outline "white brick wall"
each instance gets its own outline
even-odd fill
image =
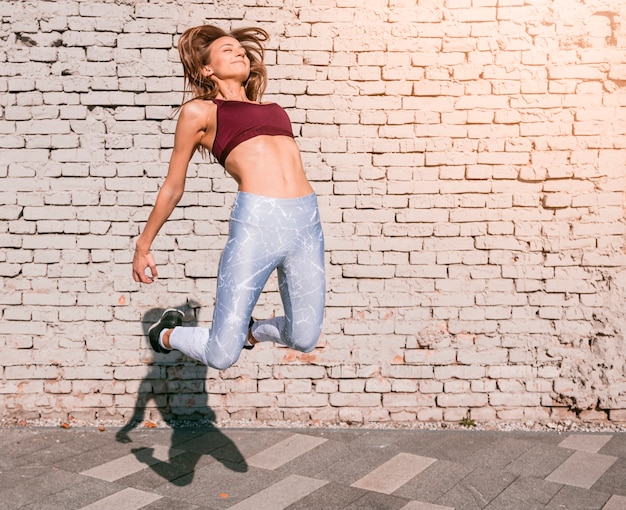
[[[626,167],[626,6],[619,0],[470,0],[282,1],[111,2],[6,0],[0,4],[0,264],[0,416],[8,421],[38,418],[128,421],[137,403],[147,402],[143,418],[206,416],[218,419],[346,421],[457,421],[469,414],[475,420],[626,420],[626,272],[624,202]],[[327,243],[328,299],[325,330],[318,349],[308,355],[265,345],[244,354],[236,366],[218,373],[175,355],[153,357],[144,335],[163,307],[182,306],[196,323],[209,325],[214,297],[216,264],[223,244],[235,185],[217,164],[194,157],[185,197],[154,244],[161,278],[151,287],[139,287],[130,276],[132,249],[166,171],[173,140],[173,111],[181,99],[182,76],[175,45],[179,33],[202,20],[225,27],[260,25],[272,34],[267,56],[271,81],[266,98],[285,105],[294,124],[308,173],[319,196]],[[274,279],[254,312],[259,319],[281,311]]]

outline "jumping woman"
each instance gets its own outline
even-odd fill
[[[309,352],[315,348],[322,328],[325,293],[324,243],[316,196],[306,176],[288,115],[278,104],[260,102],[267,83],[267,74],[263,59],[267,32],[259,28],[239,28],[228,33],[217,27],[205,25],[188,29],[180,37],[178,47],[184,72],[185,93],[192,97],[181,105],[168,172],[142,233],[137,239],[133,262],[133,277],[136,282],[150,283],[158,276],[155,261],[150,250],[153,241],[183,195],[188,164],[196,149],[203,154],[211,153],[239,185],[229,221],[229,235],[219,261],[215,304],[211,328],[182,326],[183,313],[175,309],[166,310],[149,331],[150,344],[156,352],[167,353],[174,349],[215,369],[225,369],[237,361],[243,348],[251,348],[258,342],[275,342],[302,352]],[[279,289],[285,316],[256,321],[251,320],[252,311],[273,270],[277,270]]]

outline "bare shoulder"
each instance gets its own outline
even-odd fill
[[[179,116],[179,122],[184,122],[196,126],[202,130],[205,131],[209,130],[215,122],[215,117],[217,106],[211,101],[198,99],[194,99],[184,104],[181,108]]]

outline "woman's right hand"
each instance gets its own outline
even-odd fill
[[[150,251],[143,252],[136,248],[133,259],[132,272],[134,281],[149,284],[153,282],[158,275],[154,258]],[[148,276],[145,271],[148,267],[152,276]]]

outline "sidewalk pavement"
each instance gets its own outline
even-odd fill
[[[603,433],[440,430],[296,429],[134,428],[109,430],[17,427],[0,430],[0,509],[165,510],[225,509],[234,510],[441,510],[626,509],[626,433],[610,432]]]

